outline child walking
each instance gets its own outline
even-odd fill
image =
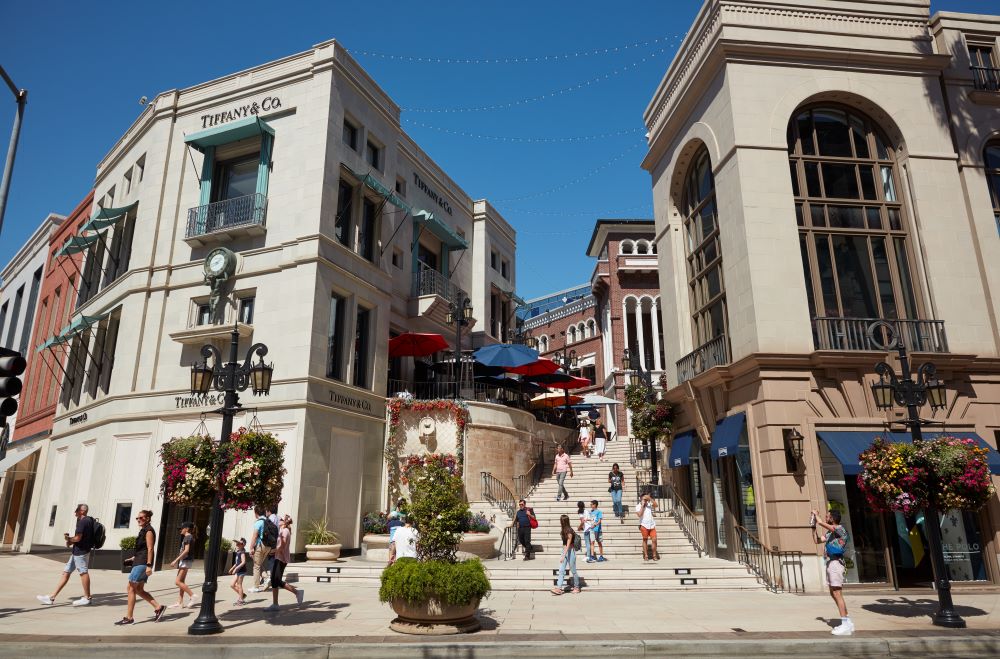
[[[235,547],[233,554],[233,564],[228,573],[235,576],[230,586],[237,594],[238,598],[234,601],[234,605],[241,606],[245,604],[245,593],[243,587],[243,580],[247,573],[247,563],[246,540],[244,537],[234,541]]]

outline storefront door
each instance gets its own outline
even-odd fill
[[[933,587],[933,572],[929,555],[926,529],[927,517],[921,512],[916,515],[907,517],[900,513],[885,514],[885,528],[890,541],[897,586],[901,588],[914,587]],[[984,554],[984,546],[978,513],[954,510],[939,515],[945,563],[951,580],[956,582],[969,581],[988,581],[988,576]]]

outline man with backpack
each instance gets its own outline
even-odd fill
[[[843,587],[846,571],[844,556],[849,538],[848,533],[841,523],[841,512],[837,510],[831,510],[827,512],[825,521],[820,520],[818,511],[812,511],[814,526],[815,539],[817,543],[824,543],[824,554],[826,561],[826,570],[827,580],[831,596],[837,605],[841,618],[841,624],[832,630],[833,635],[851,635],[855,629],[853,624],[849,617],[847,607],[843,595]],[[826,529],[826,533],[821,537],[817,531],[816,526]]]
[[[252,550],[253,568],[253,587],[248,591],[255,593],[270,589],[262,583],[262,574],[265,563],[271,553],[277,546],[278,528],[266,515],[264,507],[257,505],[254,509],[257,518],[254,524],[250,545]]]
[[[44,605],[53,605],[59,593],[66,585],[74,568],[80,575],[84,594],[82,598],[73,601],[73,606],[85,606],[91,603],[90,576],[88,570],[89,556],[92,550],[103,546],[105,537],[104,526],[88,515],[89,507],[81,502],[75,509],[76,524],[74,536],[64,533],[64,538],[67,547],[71,548],[71,554],[55,590],[51,595],[40,595],[35,598]]]

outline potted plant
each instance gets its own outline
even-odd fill
[[[218,562],[218,574],[224,574],[228,567],[229,556],[233,550],[233,545],[231,541],[225,538],[221,538]],[[204,546],[205,550],[205,557],[207,558],[208,554],[210,538],[206,537]]]
[[[381,601],[389,603],[397,615],[389,626],[395,631],[414,634],[451,634],[477,631],[481,626],[475,614],[482,598],[488,596],[491,586],[484,567],[479,559],[457,562],[456,555],[462,531],[469,519],[469,508],[464,496],[462,478],[458,475],[456,463],[431,454],[418,466],[412,468],[408,476],[411,498],[409,515],[419,534],[416,559],[407,558],[399,559],[382,572],[379,596]]]
[[[122,538],[119,542],[121,553],[121,569],[122,573],[129,573],[131,569],[131,565],[126,565],[126,561],[134,557],[136,537],[131,535]]]
[[[308,561],[335,561],[339,560],[342,544],[338,543],[339,538],[337,534],[328,528],[326,519],[309,521],[304,527],[306,557]]]

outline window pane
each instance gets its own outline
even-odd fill
[[[713,304],[710,308],[707,315],[710,321],[711,326],[708,331],[706,340],[722,335],[725,331],[724,316],[724,303],[722,299]]]
[[[701,240],[703,240],[715,230],[715,214],[716,210],[714,198],[707,202],[700,212],[701,220]]]
[[[368,377],[369,345],[369,328],[370,310],[359,307],[357,313],[354,352],[354,376],[353,381],[355,386],[366,388],[370,386]]]
[[[812,225],[820,227],[826,226],[825,210],[825,206],[821,204],[810,204],[810,213]]]
[[[902,230],[901,223],[901,219],[900,210],[897,208],[887,208],[888,213],[890,228],[892,230]]]
[[[819,168],[818,163],[812,162],[804,162],[807,187],[807,192],[809,197],[821,197],[822,194],[819,182]]]
[[[702,263],[705,264],[712,262],[718,255],[718,240],[711,240],[706,243],[701,253],[702,257]]]
[[[824,162],[822,166],[824,189],[827,198],[835,198],[858,199],[859,195],[855,165],[849,165]]]
[[[985,159],[986,167],[992,169],[1000,169],[1000,146],[990,145],[985,150]]]
[[[804,226],[804,220],[803,216],[802,203],[796,203],[795,208],[796,219],[798,227]]]
[[[714,188],[713,178],[711,170],[710,161],[706,153],[700,161],[698,165],[698,198],[699,202],[707,198]]]
[[[327,377],[343,381],[343,353],[344,333],[343,329],[344,323],[343,319],[345,299],[339,295],[333,294],[331,298],[330,318],[328,334],[328,358]]]
[[[905,240],[897,237],[894,241],[894,246],[897,262],[897,268],[899,276],[901,288],[901,295],[906,318],[916,318],[916,302],[910,272]]]
[[[808,248],[805,236],[800,236],[800,247],[803,269],[804,269],[805,283],[810,314],[810,316],[814,316],[818,315],[815,306],[814,294],[812,286],[812,272],[809,260],[808,252]]]
[[[886,251],[884,238],[872,238],[872,252],[879,295],[882,308],[882,317],[893,319],[898,317],[889,264]]]
[[[224,162],[219,164],[218,175],[216,182],[220,186],[215,197],[217,201],[232,199],[256,193],[256,184],[259,160],[259,155],[255,155],[250,158],[237,161]]]
[[[203,325],[207,325],[211,323],[211,309],[209,305],[200,305],[198,311],[197,325],[201,326]]]
[[[813,115],[815,124],[819,153],[826,156],[852,157],[850,132],[847,123],[846,115],[842,111],[824,109],[814,111]]]
[[[241,323],[248,324],[252,324],[253,320],[255,303],[255,297],[247,297],[240,300],[239,318]]]
[[[815,155],[815,149],[813,144],[812,131],[812,126],[811,113],[807,111],[800,114],[796,121],[798,126],[798,132],[800,136],[802,151],[803,155]]]
[[[863,197],[866,200],[878,200],[877,196],[874,169],[872,166],[861,165],[859,168]]]
[[[797,197],[799,196],[799,189],[797,169],[795,162],[789,162],[790,171],[793,193],[793,195]]]
[[[865,210],[869,229],[876,230],[882,230],[882,220],[880,210],[878,207],[867,207]]]
[[[337,213],[334,230],[336,239],[342,244],[346,246],[350,246],[350,238],[349,229],[351,218],[351,209],[353,193],[352,187],[346,182],[341,180],[339,184],[337,207]]]
[[[894,202],[898,201],[896,195],[892,173],[892,168],[888,166],[883,166],[881,169],[881,174],[883,194],[885,201]]]
[[[820,281],[824,307],[823,312],[825,316],[841,316],[837,299],[832,262],[829,251],[827,235],[818,235],[815,239],[815,246],[817,254],[817,268]]]
[[[722,292],[722,286],[721,271],[720,267],[716,266],[709,271],[705,276],[708,284],[708,294],[707,299],[712,299],[720,293]]]
[[[866,159],[870,157],[864,122],[859,117],[851,116],[850,121],[855,152],[857,157]]]
[[[366,198],[363,202],[363,209],[362,220],[359,227],[358,241],[359,241],[358,249],[361,256],[370,261],[374,261],[374,241],[377,224],[376,212],[377,208],[373,202]]]
[[[867,238],[860,236],[832,236],[832,248],[836,260],[837,278],[839,286],[844,317],[867,318],[878,318],[878,307],[876,301],[876,290],[871,265]]]
[[[876,143],[876,147],[878,159],[883,160],[889,160],[889,155],[888,150],[883,140],[878,132],[874,132],[874,138]]]
[[[832,206],[828,206],[829,224],[830,227],[839,228],[865,229],[865,216],[862,208],[855,206]]]

